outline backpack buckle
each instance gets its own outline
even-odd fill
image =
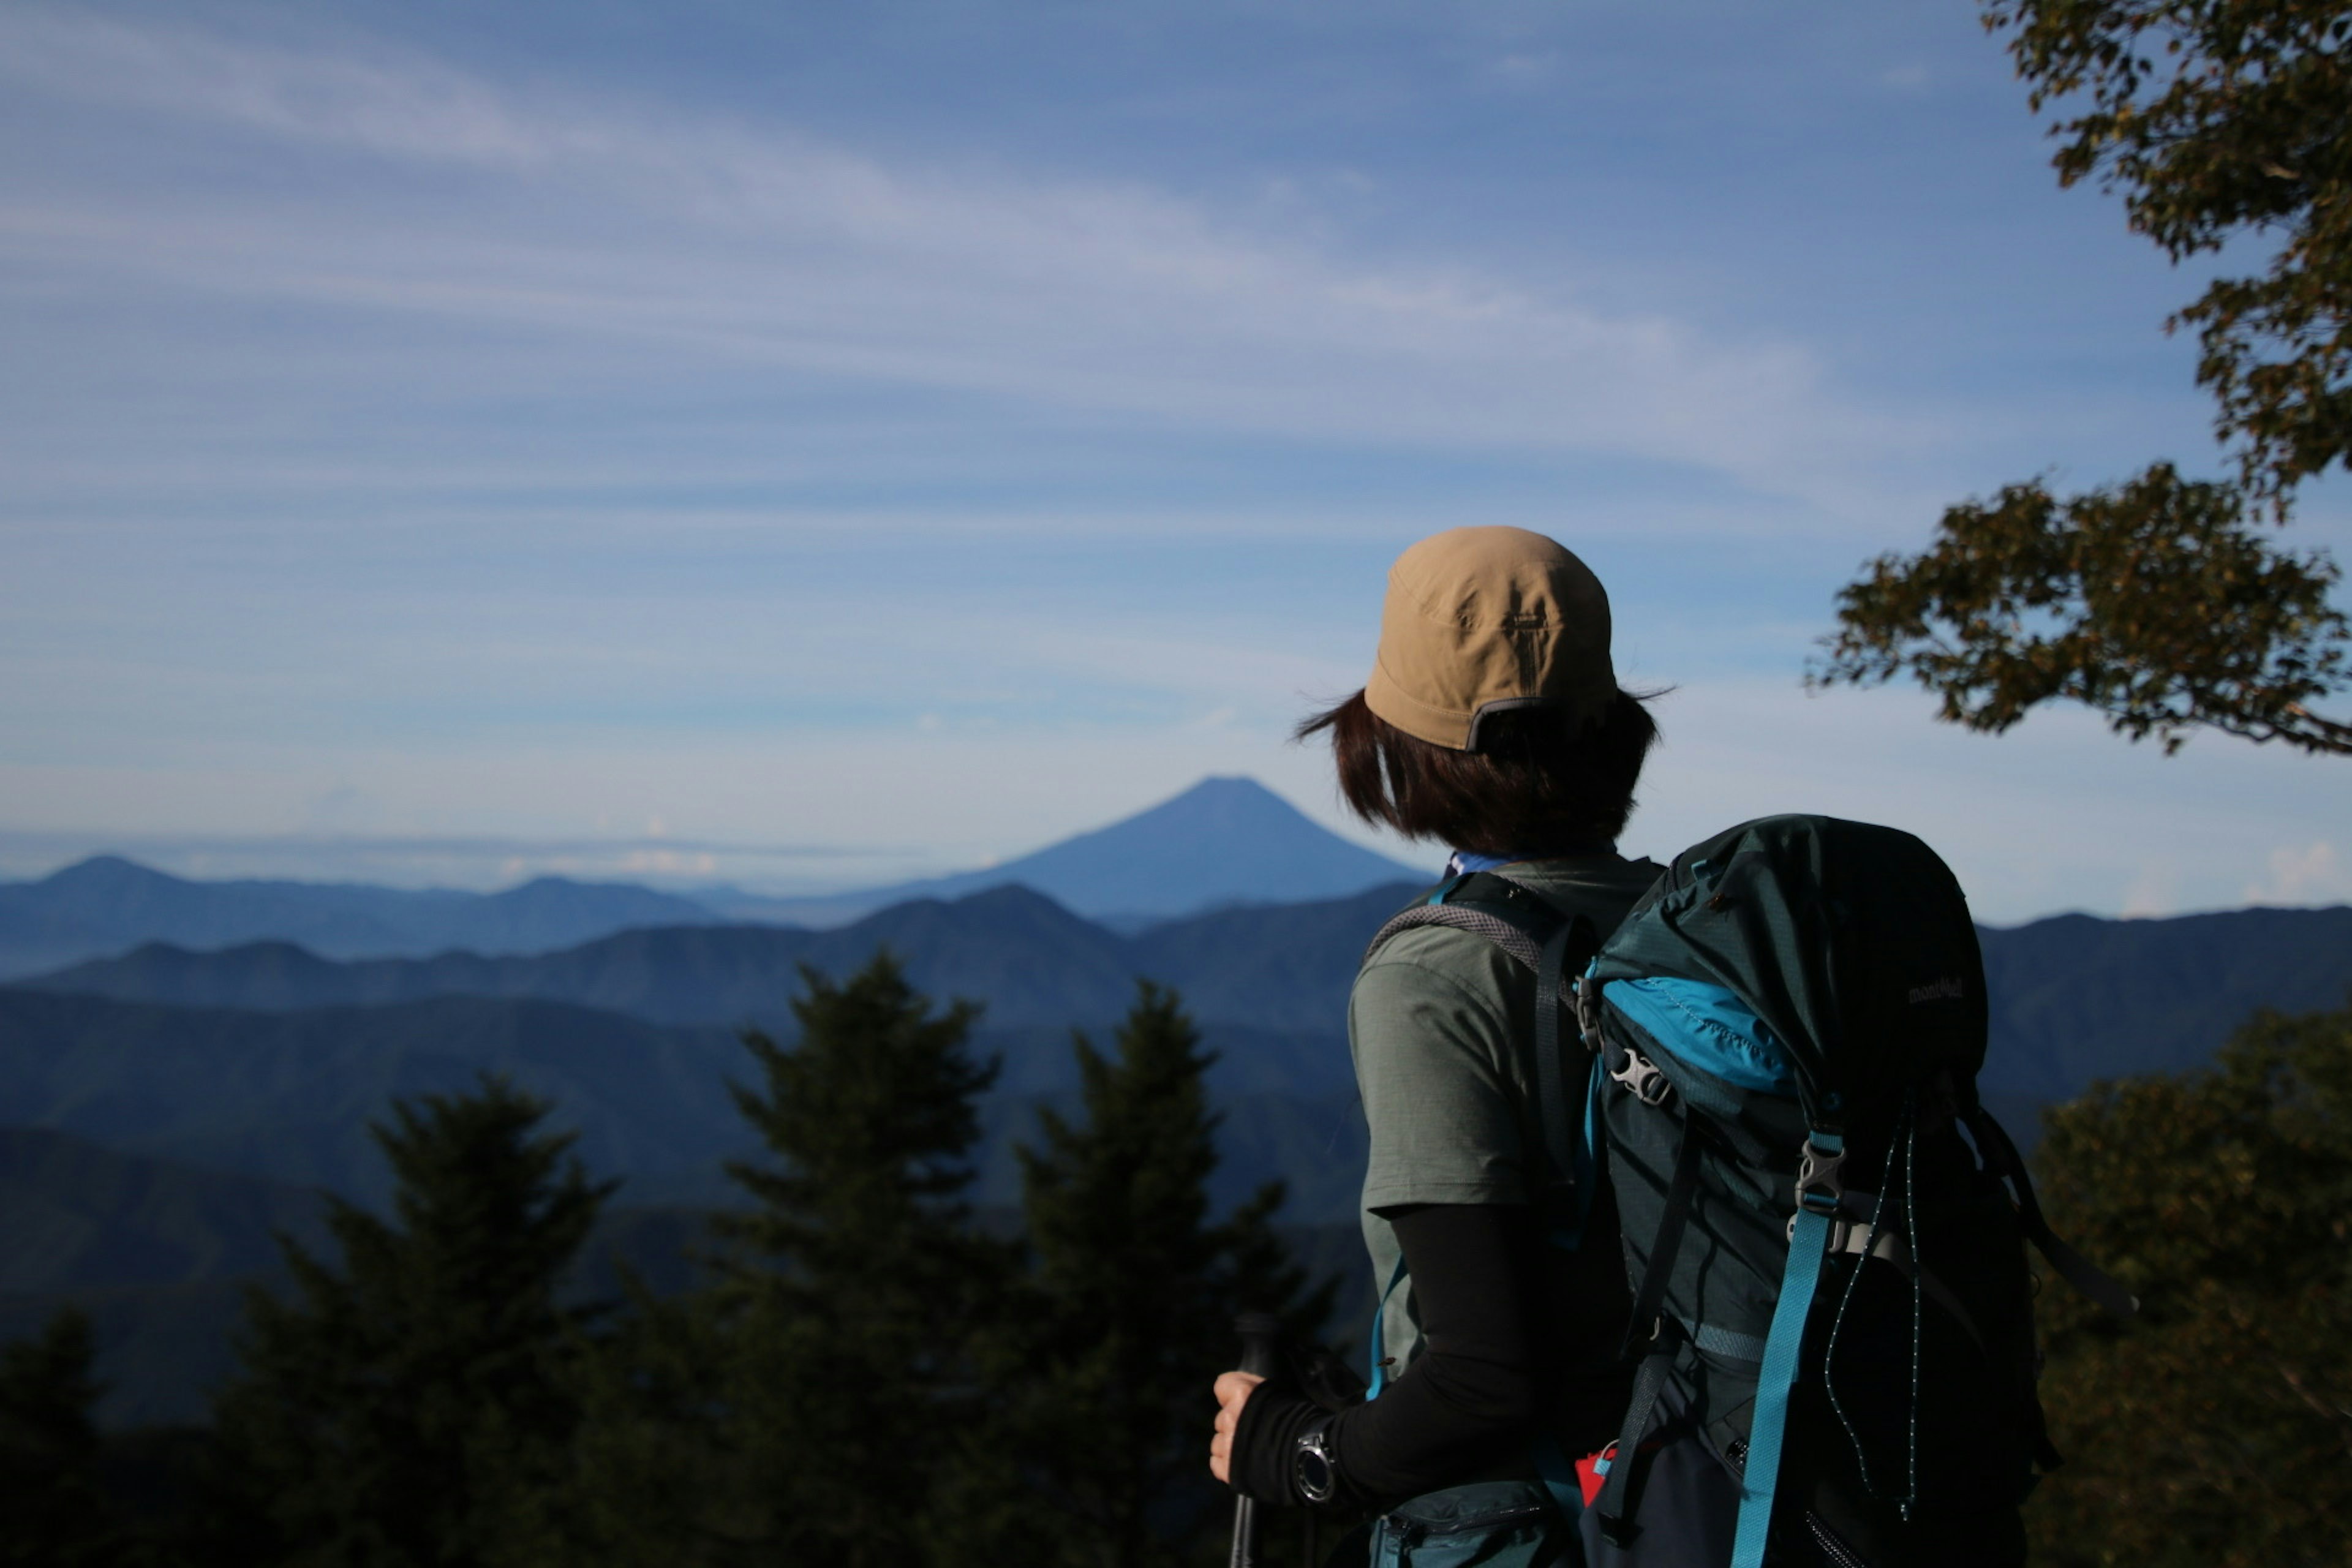
[[[1843,1149],[1825,1150],[1810,1138],[1805,1145],[1796,1181],[1796,1200],[1801,1207],[1833,1216],[1839,1212],[1844,1192],[1842,1177]]]
[[[1587,1049],[1598,1054],[1603,1054],[1604,1045],[1599,1015],[1599,1001],[1602,982],[1588,974],[1570,977],[1569,984],[1574,1005],[1574,1015],[1581,1039]]]
[[[1618,1065],[1609,1068],[1609,1076],[1644,1104],[1654,1107],[1661,1106],[1674,1092],[1672,1082],[1660,1068],[1633,1050],[1626,1048]]]

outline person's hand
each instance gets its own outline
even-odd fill
[[[1255,1373],[1235,1370],[1222,1373],[1214,1384],[1214,1394],[1220,1407],[1214,1425],[1214,1433],[1210,1452],[1210,1468],[1217,1481],[1230,1485],[1230,1467],[1234,1435],[1243,1408],[1255,1387],[1265,1380]]]

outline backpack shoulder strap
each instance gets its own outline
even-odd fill
[[[1591,1152],[1582,1144],[1583,1119],[1571,1109],[1559,1035],[1564,976],[1580,973],[1598,951],[1601,942],[1595,923],[1584,914],[1569,916],[1528,888],[1506,877],[1482,871],[1451,879],[1386,922],[1365,950],[1367,963],[1395,934],[1426,925],[1460,929],[1494,943],[1534,973],[1537,984],[1534,1072],[1548,1169],[1543,1191],[1534,1195],[1541,1208],[1556,1217],[1555,1231],[1570,1238],[1580,1233],[1584,1207],[1590,1201]]]
[[[1495,943],[1533,972],[1539,965],[1543,944],[1564,918],[1557,909],[1520,884],[1488,871],[1452,877],[1390,919],[1370,940],[1359,964],[1369,962],[1389,940],[1407,930],[1432,925],[1465,930]]]

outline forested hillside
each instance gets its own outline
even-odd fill
[[[782,927],[674,927],[629,931],[544,955],[330,962],[284,942],[203,952],[160,944],[18,982],[19,988],[165,1006],[284,1011],[411,1004],[436,997],[528,998],[617,1013],[663,1026],[787,1027],[802,964],[840,974],[887,948],[929,993],[985,1002],[984,1028],[1005,1032],[1099,1025],[1121,1016],[1139,977],[1175,986],[1206,1024],[1322,1045],[1228,1050],[1224,1069],[1257,1088],[1321,1095],[1349,1087],[1342,1041],[1346,996],[1365,939],[1411,890],[1402,884],[1328,901],[1225,910],[1120,935],[1023,888],[998,889],[950,902],[919,900],[827,931]],[[2352,909],[2244,910],[2160,920],[2110,921],[2074,914],[1980,932],[1993,1024],[1985,1079],[1989,1093],[2036,1103],[2077,1092],[2095,1077],[2200,1063],[2253,1006],[2325,1007],[2352,991]],[[1065,1068],[1032,1072],[1030,1057],[1013,1051],[1009,1083],[1044,1093],[1068,1083]]]

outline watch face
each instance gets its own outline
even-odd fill
[[[1332,1467],[1328,1457],[1311,1441],[1297,1449],[1295,1465],[1299,1491],[1310,1501],[1318,1502],[1328,1500],[1332,1494],[1334,1479]]]

